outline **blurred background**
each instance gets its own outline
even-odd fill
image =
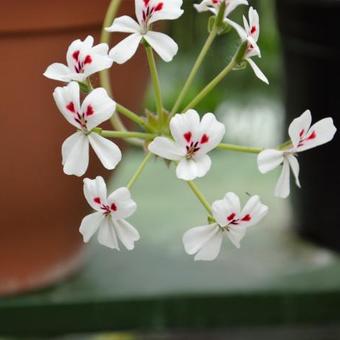
[[[31,169],[26,177],[21,171],[13,174],[18,165],[10,159],[13,149],[4,157],[12,167],[4,176],[6,182],[23,176],[15,186],[33,195],[27,212],[13,219],[14,213],[6,211],[0,226],[0,248],[4,249],[0,262],[0,315],[0,336],[13,337],[120,340],[141,339],[285,339],[339,339],[340,272],[338,206],[337,195],[339,184],[336,156],[337,137],[333,143],[301,157],[301,191],[294,188],[290,200],[274,199],[273,192],[280,170],[264,176],[258,172],[255,155],[218,151],[213,154],[213,166],[207,177],[197,181],[210,202],[220,198],[228,191],[235,191],[245,203],[249,194],[259,194],[271,210],[264,221],[248,233],[239,251],[226,241],[217,260],[212,263],[196,263],[184,253],[181,239],[184,232],[191,227],[204,224],[206,217],[204,210],[186,186],[175,178],[174,168],[157,159],[149,165],[132,193],[140,208],[130,220],[140,231],[142,238],[133,252],[113,252],[98,245],[95,241],[83,249],[78,231],[79,222],[86,212],[86,203],[81,194],[81,180],[64,178],[60,164],[60,146],[67,133],[67,126],[55,108],[50,93],[57,84],[42,78],[37,88],[45,97],[39,105],[31,102],[19,120],[24,126],[28,114],[38,108],[28,134],[34,149],[21,143],[12,147],[28,155],[23,168]],[[340,107],[337,91],[340,52],[337,23],[340,9],[339,1],[249,0],[260,14],[261,32],[259,43],[263,57],[255,61],[271,82],[269,87],[257,79],[250,68],[233,72],[196,108],[200,113],[214,112],[226,126],[225,142],[260,147],[272,147],[287,140],[287,127],[291,120],[310,107],[314,121],[332,115],[337,126],[337,113]],[[48,14],[66,13],[65,26],[57,19],[51,32],[38,25],[30,32],[14,33],[5,23],[0,35],[0,47],[5,60],[15,60],[17,54],[9,52],[19,37],[27,44],[52,49],[46,58],[28,48],[27,53],[40,62],[33,77],[42,77],[42,73],[51,62],[64,60],[67,46],[73,40],[93,33],[98,39],[98,32],[108,1],[83,6],[74,23],[70,10],[57,4]],[[184,0],[185,15],[165,28],[179,45],[179,53],[171,64],[158,63],[165,108],[171,108],[207,36],[208,13],[198,15],[192,8],[193,0]],[[147,67],[143,51],[139,51],[136,58],[122,67],[115,65],[112,70],[113,88],[117,102],[139,112],[145,107],[154,110],[153,93],[147,81]],[[238,45],[238,36],[232,32],[217,38],[184,103],[186,103],[228,63]],[[140,150],[128,146],[123,161],[110,180],[111,189],[126,184],[144,156]],[[10,132],[17,126],[8,111],[13,99],[6,101],[5,97],[0,109]],[[241,5],[232,15],[233,20],[240,22],[247,9]],[[36,127],[41,118],[56,119],[38,133]],[[52,170],[36,167],[35,159],[38,145],[42,168],[48,159]],[[29,17],[44,6],[38,0],[33,8],[24,8]],[[95,163],[90,173],[110,176]],[[55,209],[37,213],[31,211],[41,204]],[[132,12],[133,1],[123,0],[124,12]],[[1,198],[2,202],[13,201],[8,189]],[[26,188],[27,178],[36,175],[35,182]],[[52,145],[43,146],[53,133]],[[49,44],[52,36],[60,36],[59,40]],[[69,5],[79,8],[79,0]],[[60,240],[57,245],[51,245],[54,239]],[[37,179],[43,181],[36,190]],[[118,34],[112,45],[121,39]],[[37,249],[43,241],[46,247]],[[41,24],[48,20],[42,15]],[[4,137],[0,144],[9,143]],[[13,4],[12,11],[21,6]]]

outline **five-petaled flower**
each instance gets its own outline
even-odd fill
[[[202,12],[209,11],[216,15],[218,15],[217,14],[222,3],[225,2],[226,8],[225,6],[224,19],[225,19],[229,16],[231,12],[235,10],[239,5],[248,5],[248,1],[246,0],[204,0],[198,4],[194,4],[194,6],[198,12]]]
[[[183,235],[183,242],[185,250],[190,256],[195,254],[195,260],[212,261],[217,257],[220,251],[224,235],[226,235],[234,245],[238,248],[240,247],[240,242],[243,238],[248,228],[258,223],[268,212],[268,207],[261,203],[259,196],[255,195],[250,198],[242,210],[241,209],[239,197],[235,194],[230,192],[225,195],[224,199],[215,201],[212,205],[212,213],[216,222],[211,224],[192,228]]]
[[[91,75],[95,73],[111,67],[114,61],[108,55],[108,44],[103,43],[93,46],[94,40],[92,36],[88,36],[83,42],[79,39],[72,42],[69,47],[66,55],[67,65],[59,63],[54,63],[47,68],[44,74],[47,78],[53,79],[65,82],[69,82],[73,80],[82,82]]]
[[[178,161],[176,172],[177,177],[184,180],[189,181],[199,177],[205,176],[211,167],[211,160],[207,153],[216,147],[221,141],[225,133],[225,129],[224,125],[216,120],[215,116],[211,113],[207,113],[203,116],[201,122],[198,113],[194,110],[189,110],[183,114],[177,114],[170,120],[170,129],[174,140],[164,137],[156,137],[153,142],[149,144],[149,151],[159,156],[169,160]]]
[[[89,160],[89,143],[106,169],[114,169],[122,157],[121,152],[117,145],[109,140],[92,131],[96,127],[103,122],[109,119],[114,113],[116,104],[107,94],[106,90],[102,88],[98,88],[92,91],[83,101],[80,106],[80,90],[77,82],[70,82],[66,87],[57,87],[53,94],[56,103],[60,111],[68,122],[79,130],[65,140],[62,146],[62,161],[64,168],[64,172],[69,175],[81,176],[87,171]]]
[[[149,44],[164,61],[170,62],[176,54],[178,50],[177,44],[168,35],[158,32],[151,31],[151,25],[155,22],[161,20],[173,20],[178,18],[183,14],[182,5],[182,0],[135,0],[135,11],[138,22],[128,16],[123,16],[115,19],[110,27],[106,28],[107,31],[112,32],[117,32],[130,33],[130,35],[110,50],[110,55],[116,63],[120,64],[124,63],[128,60],[135,54],[140,43],[143,39]]]
[[[312,118],[311,113],[308,109],[299,117],[293,120],[289,127],[289,134],[292,146],[285,150],[280,150],[268,149],[261,152],[258,156],[258,166],[261,173],[266,173],[283,164],[282,171],[276,186],[274,194],[278,197],[285,198],[289,196],[290,190],[290,168],[291,168],[295,178],[297,187],[300,187],[299,176],[300,167],[297,158],[298,153],[318,146],[326,143],[332,140],[336,132],[336,127],[334,126],[332,118],[324,118],[311,126]]]
[[[229,19],[224,20],[228,23],[236,30],[240,37],[243,42],[247,42],[247,45],[244,57],[244,60],[247,61],[252,68],[256,76],[261,80],[267,84],[270,84],[267,78],[251,58],[256,56],[261,57],[261,53],[257,43],[259,37],[260,31],[259,16],[256,10],[251,7],[250,6],[248,15],[249,19],[249,24],[247,20],[243,15],[244,28]]]
[[[137,207],[136,203],[131,199],[131,195],[128,189],[124,187],[117,189],[107,197],[107,190],[106,185],[102,177],[99,176],[92,180],[88,178],[84,179],[84,194],[86,199],[89,204],[96,212],[86,216],[82,221],[79,231],[83,236],[84,242],[88,242],[98,230],[98,242],[103,245],[110,248],[119,250],[118,238],[128,250],[134,249],[134,242],[140,239],[138,231],[124,219],[131,216],[135,211]]]

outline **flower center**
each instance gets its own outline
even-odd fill
[[[305,143],[316,138],[317,136],[317,135],[316,131],[313,131],[306,135],[305,136],[305,131],[303,128],[299,133],[300,140],[298,146],[299,147],[303,146]]]
[[[183,136],[187,144],[186,147],[186,157],[187,159],[191,159],[195,154],[197,152],[200,150],[202,144],[208,143],[209,139],[208,135],[204,134],[202,136],[199,141],[194,141],[192,137],[192,133],[189,131],[183,135]]]
[[[253,218],[249,215],[251,214],[247,214],[241,218],[237,218],[237,215],[234,211],[233,213],[232,213],[226,218],[227,222],[228,225],[225,227],[227,231],[230,225],[238,225],[242,222],[248,222]]]
[[[72,58],[73,58],[75,63],[74,66],[76,73],[84,73],[85,70],[85,66],[92,63],[92,58],[90,55],[86,55],[84,59],[82,59],[78,56],[80,56],[80,51],[78,50],[74,52],[73,51]]]
[[[102,210],[104,215],[106,216],[110,214],[112,213],[110,212],[116,212],[118,209],[116,204],[115,203],[111,203],[111,205],[103,204],[102,203],[100,197],[96,197],[95,196],[94,201],[100,208]]]
[[[88,105],[85,112],[82,112],[80,113],[77,111],[73,102],[70,102],[70,103],[66,105],[66,109],[71,112],[75,121],[79,124],[81,129],[85,132],[87,132],[87,118],[95,113],[92,105]]]
[[[152,1],[150,0],[144,0],[144,9],[142,10],[143,28],[145,34],[148,28],[148,23],[153,14],[162,10],[164,6],[164,3],[161,1],[157,2],[155,5],[151,6],[150,2]]]

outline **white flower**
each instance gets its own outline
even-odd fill
[[[70,82],[66,87],[57,87],[53,94],[56,103],[60,111],[68,122],[79,130],[66,139],[62,146],[62,163],[64,167],[64,172],[69,175],[81,176],[87,171],[89,160],[89,143],[106,169],[114,169],[117,164],[121,159],[121,152],[117,145],[111,141],[106,139],[98,134],[90,131],[100,124],[110,118],[114,112],[116,104],[107,94],[106,90],[102,88],[97,88],[88,95],[80,106],[80,92],[78,82]]]
[[[158,32],[151,31],[151,25],[155,22],[161,20],[173,20],[178,18],[183,14],[182,5],[182,0],[135,0],[135,11],[138,22],[128,16],[123,16],[115,19],[110,27],[106,28],[107,31],[112,32],[117,32],[130,33],[130,35],[110,50],[110,55],[116,63],[120,64],[124,63],[128,60],[135,54],[140,42],[144,39],[156,52],[165,62],[170,62],[176,54],[178,50],[177,44],[168,35]]]
[[[92,36],[88,36],[83,42],[79,39],[72,42],[69,47],[66,55],[67,65],[59,63],[54,63],[47,68],[44,74],[47,78],[53,79],[65,82],[69,82],[73,80],[82,82],[91,75],[95,73],[111,67],[113,62],[112,58],[108,57],[108,44],[103,43],[93,46],[94,40]]]
[[[212,261],[217,257],[220,251],[224,234],[225,234],[238,249],[240,246],[240,242],[243,238],[248,228],[258,223],[268,212],[268,207],[261,203],[259,196],[252,196],[248,201],[242,210],[241,210],[239,197],[235,194],[230,192],[225,195],[224,199],[216,201],[212,204],[212,213],[217,223],[192,228],[183,235],[183,242],[185,250],[190,256],[195,254],[195,260]]]
[[[202,12],[209,11],[213,13],[215,15],[217,15],[220,7],[223,2],[224,1],[226,5],[226,7],[224,15],[224,19],[226,19],[230,14],[233,11],[240,5],[248,5],[248,1],[247,0],[203,0],[202,2],[198,4],[194,4],[194,6],[198,12]]]
[[[248,17],[249,15],[249,24],[247,20],[243,15],[244,28],[238,24],[228,19],[224,20],[228,23],[236,30],[240,37],[243,42],[247,41],[248,43],[244,58],[245,62],[246,60],[252,68],[256,76],[261,80],[267,84],[270,84],[267,78],[251,58],[256,56],[261,57],[261,53],[257,43],[260,33],[259,16],[256,10],[250,7]]]
[[[86,199],[89,204],[96,212],[86,216],[82,221],[79,231],[83,236],[83,240],[87,243],[98,230],[98,242],[103,245],[110,248],[119,250],[118,238],[128,250],[134,249],[134,242],[139,240],[140,236],[137,230],[125,220],[133,214],[137,207],[136,203],[132,200],[129,190],[124,187],[117,189],[107,197],[107,189],[103,178],[99,176],[95,179],[84,179],[84,194]]]
[[[297,158],[298,153],[326,143],[332,140],[336,132],[336,129],[331,118],[325,118],[319,121],[312,126],[311,125],[312,118],[310,110],[307,110],[299,117],[293,120],[289,127],[289,135],[291,139],[292,147],[286,150],[280,150],[268,149],[263,151],[259,154],[257,159],[259,169],[261,173],[266,173],[283,164],[282,171],[274,192],[275,196],[285,198],[289,196],[290,190],[290,167],[294,175],[296,181],[296,185],[300,188],[299,175],[299,164]]]
[[[216,147],[221,141],[225,133],[225,128],[223,124],[217,121],[215,117],[212,113],[208,113],[203,116],[201,122],[198,113],[194,110],[189,110],[183,114],[177,114],[170,120],[170,128],[174,141],[165,137],[156,137],[152,143],[148,147],[151,152],[166,159],[179,162],[176,169],[176,174],[178,178],[189,181],[199,177],[204,177],[211,167],[211,160],[207,153]]]

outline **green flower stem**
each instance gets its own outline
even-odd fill
[[[115,17],[122,2],[122,0],[111,0],[110,4],[108,8],[104,19],[100,38],[100,42],[108,44],[110,43],[110,32],[105,31],[105,28],[111,25]],[[101,86],[106,89],[109,96],[112,97],[112,86],[111,88],[109,69],[105,69],[99,73],[99,77]],[[127,129],[121,120],[118,114],[113,114],[110,121],[114,129],[121,131],[127,131]],[[136,139],[132,139],[128,141],[131,144],[139,146],[143,146],[143,141]]]
[[[211,46],[217,35],[217,28],[214,28],[210,33],[197,59],[186,81],[184,86],[179,95],[171,111],[170,116],[173,116],[179,108],[193,81],[203,62]]]
[[[221,143],[216,147],[223,150],[231,151],[247,153],[252,153],[257,154],[263,151],[265,149],[261,148],[252,147],[242,146],[230,144]]]
[[[208,212],[210,216],[211,214],[211,208],[209,203],[206,198],[205,198],[203,194],[199,189],[197,185],[192,181],[187,181],[188,184],[191,189],[201,203]]]
[[[137,180],[142,173],[148,161],[149,161],[153,154],[150,152],[148,152],[140,165],[133,176],[132,177],[128,183],[127,186],[128,189],[132,189],[131,188]]]
[[[161,124],[164,122],[164,116],[162,100],[159,78],[158,74],[155,60],[152,48],[149,46],[145,46],[146,53],[149,66],[153,84],[155,96],[156,106],[157,112],[159,116],[159,120]]]
[[[93,131],[95,132],[106,138],[120,138],[125,139],[134,138],[138,138],[146,140],[151,140],[157,136],[155,134],[139,132],[118,131],[116,131],[102,130],[98,129]]]
[[[217,15],[213,28],[208,36],[208,37],[200,52],[188,77],[183,88],[178,97],[171,111],[170,116],[173,116],[179,108],[193,81],[203,62],[208,52],[218,33],[218,29],[222,22],[226,6],[224,2],[222,2],[219,12]]]
[[[139,116],[135,113],[131,111],[125,107],[120,104],[116,103],[116,110],[120,113],[134,122],[140,126],[145,128],[147,125],[145,121]]]
[[[281,144],[276,148],[279,150],[284,150],[289,148],[293,146],[292,141],[290,140],[287,141]]]
[[[199,93],[185,108],[183,111],[184,112],[192,108],[193,108],[205,98],[207,94],[208,94],[226,77],[233,69],[237,64],[235,58],[233,57],[229,64]]]

